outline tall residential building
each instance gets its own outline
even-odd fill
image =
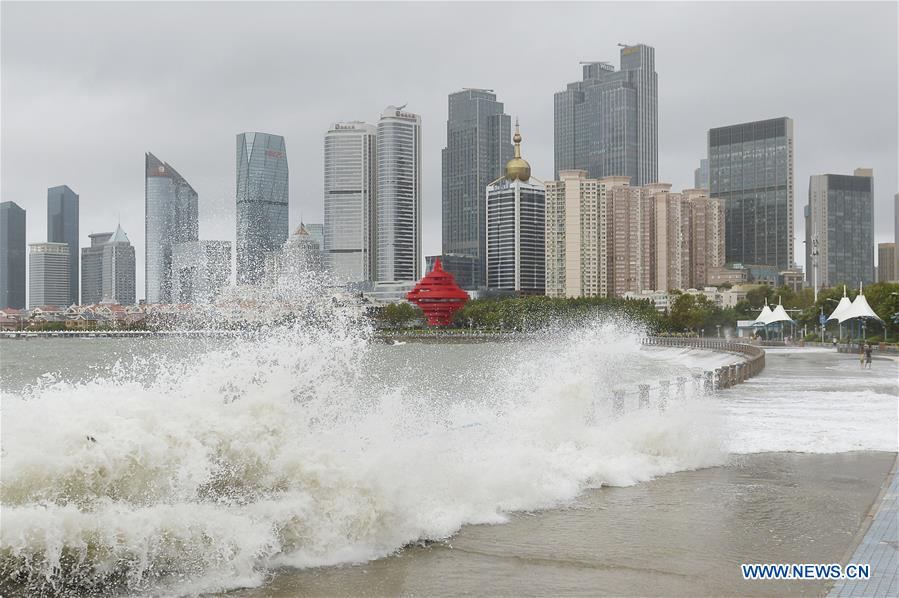
[[[172,245],[198,239],[198,195],[188,182],[170,165],[161,161],[151,153],[145,153],[145,295],[147,304],[171,303],[172,269]]]
[[[11,200],[0,203],[0,309],[10,308],[25,309],[26,293],[26,211]]]
[[[64,307],[68,305],[70,288],[69,283],[69,265],[70,249],[67,243],[29,243],[29,309],[50,305],[58,307]]]
[[[653,194],[671,187],[661,185],[657,188],[649,188],[629,186],[616,186],[609,195],[607,223],[610,223],[608,235],[609,283],[608,281],[609,296],[621,296],[628,292],[640,293],[645,290],[654,290],[655,254],[655,235]]]
[[[851,175],[824,174],[810,176],[808,207],[806,211],[806,258],[808,266],[807,279],[810,285],[817,284],[818,288],[844,284],[870,283],[874,281],[873,192],[873,170],[860,168]],[[815,246],[818,252],[817,261],[812,254]],[[817,264],[817,275],[814,266],[815,260]]]
[[[878,257],[877,282],[889,282],[899,280],[896,270],[896,243],[880,243],[878,246]]]
[[[708,159],[704,158],[700,160],[700,166],[694,172],[694,187],[698,189],[709,189],[709,163]]]
[[[653,289],[662,290],[702,288],[710,284],[710,270],[723,267],[725,262],[725,227],[723,206],[720,200],[709,197],[706,189],[690,189],[675,194],[666,189],[650,189],[653,205],[655,255]]]
[[[546,210],[546,294],[555,297],[619,296],[653,290],[683,289],[705,286],[709,277],[709,270],[724,264],[724,212],[720,200],[710,199],[705,189],[691,189],[672,194],[668,183],[656,183],[640,187],[629,186],[627,177],[608,177],[599,180],[587,178],[586,171],[562,171],[560,180],[547,183]]]
[[[586,170],[590,179],[597,179],[609,176],[627,176],[635,186],[658,181],[658,110],[657,77],[654,65],[654,48],[643,44],[622,47],[620,54],[621,69],[617,71],[607,62],[583,62],[583,80],[568,84],[567,89],[556,93],[554,99],[554,144],[555,174],[557,181],[562,170]]]
[[[66,185],[48,188],[47,197],[47,242],[52,243],[65,243],[69,248],[69,272],[68,279],[69,289],[65,305],[77,304],[79,300],[79,196]]]
[[[545,237],[546,295],[554,297],[595,297],[608,295],[608,228],[606,224],[608,212],[608,195],[612,187],[619,185],[628,185],[628,177],[614,177],[601,180],[588,178],[588,173],[583,170],[564,170],[559,173],[559,180],[546,183]]]
[[[505,165],[513,156],[511,137],[511,119],[504,111],[503,103],[497,101],[493,90],[465,89],[449,95],[446,146],[442,152],[442,247],[444,255],[467,256],[475,258],[476,269],[470,286],[464,286],[459,279],[472,279],[467,260],[442,260],[443,268],[454,275],[458,284],[464,288],[476,288],[485,284],[484,275],[486,264],[486,204],[484,200],[484,190],[490,183],[503,175]],[[457,264],[464,270],[458,273],[450,269]]]
[[[794,222],[794,143],[792,118],[783,117],[710,129],[708,134],[709,186],[711,196],[724,201],[726,225],[726,262],[772,266],[779,270],[786,270],[793,266],[794,258],[793,226]]]
[[[372,125],[357,121],[333,124],[325,136],[324,143],[324,186],[323,261],[335,281],[341,283],[351,283],[374,280],[376,272],[376,238],[377,154],[377,129]]]
[[[266,255],[279,250],[289,235],[288,211],[289,184],[288,179],[288,164],[285,141],[282,136],[256,132],[237,134],[236,155],[236,223],[237,283],[253,285],[262,280]]]
[[[376,243],[377,281],[418,281],[421,277],[421,116],[389,105],[382,114],[377,127],[377,178]]]
[[[206,240],[194,240],[175,245],[172,251],[172,268],[173,272],[172,293],[172,302],[186,304],[208,304],[214,302],[222,291],[229,283],[231,272],[231,245],[230,241]]]
[[[505,176],[496,180],[486,188],[487,218],[487,285],[489,289],[521,295],[544,295],[545,288],[545,188],[542,182],[532,177],[530,165],[521,156],[520,143],[522,139],[517,126],[514,138],[514,156],[506,165]]]

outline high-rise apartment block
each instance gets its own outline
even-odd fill
[[[874,241],[873,170],[859,167],[852,175],[823,174],[810,176],[808,205],[806,209],[806,249],[807,279],[810,285],[815,285],[819,288],[843,284],[855,285],[874,282]]]
[[[231,274],[231,243],[227,241],[209,240],[195,240],[173,246],[172,253],[172,302],[187,304],[208,304],[215,301],[224,287],[228,285]]]
[[[0,202],[0,309],[10,308],[25,309],[26,302],[26,211],[12,201]]]
[[[389,105],[383,112],[377,126],[376,262],[377,266],[376,281],[418,281],[421,277],[421,116]]]
[[[89,235],[92,246],[81,249],[81,304],[112,303],[130,306],[136,302],[136,272],[135,251],[127,235],[119,225],[114,233],[97,233]]]
[[[516,124],[514,156],[507,164],[505,176],[493,182],[486,190],[487,216],[487,287],[492,290],[520,295],[543,295],[545,290],[545,187],[541,181],[532,177],[530,165],[521,156],[520,146],[521,138]]]
[[[70,290],[69,279],[70,267],[69,263],[70,249],[68,243],[52,243],[48,242],[29,244],[29,309],[45,306],[65,307],[69,306]]]
[[[455,276],[457,283],[464,288],[476,288],[485,285],[486,257],[486,205],[483,193],[488,184],[502,177],[506,163],[513,157],[511,139],[511,119],[504,111],[504,104],[496,100],[496,95],[492,90],[478,89],[465,89],[449,95],[446,146],[442,152],[442,242],[443,256],[454,256],[448,260],[442,258],[442,267]],[[471,263],[465,256],[474,257],[476,270],[471,272]],[[460,271],[452,270],[456,266],[461,267]]]
[[[583,80],[568,84],[567,89],[556,93],[554,99],[554,154],[556,180],[562,170],[586,170],[590,179],[597,179],[609,176],[627,176],[635,186],[658,181],[658,111],[657,76],[654,65],[654,48],[643,44],[622,47],[620,54],[620,71],[606,62],[583,62]]]
[[[256,132],[237,134],[236,161],[236,200],[237,284],[256,284],[263,278],[266,255],[279,251],[289,234],[288,212],[289,182],[288,164],[285,141],[282,136]]]
[[[376,267],[376,207],[377,185],[377,129],[372,125],[357,121],[333,124],[325,136],[324,143],[324,191],[323,260],[325,267],[329,269],[334,280],[340,283],[369,281],[375,279]]]
[[[68,278],[69,289],[65,305],[77,304],[79,299],[79,196],[66,185],[48,188],[47,197],[47,243],[64,243],[69,247]]]
[[[783,117],[710,129],[708,136],[709,186],[711,197],[720,198],[724,203],[726,223],[726,262],[770,266],[780,270],[786,270],[792,267],[794,260],[793,226],[794,222],[794,143],[792,118]]]
[[[878,255],[877,282],[891,282],[899,280],[896,270],[896,243],[880,243],[878,246]]]
[[[626,177],[588,178],[586,171],[562,171],[559,181],[547,182],[546,209],[547,295],[557,297],[614,296],[653,290],[683,289],[706,285],[710,269],[724,264],[724,212],[720,201],[709,198],[705,189],[692,189],[673,194],[668,183],[656,183],[640,187],[631,187]]]
[[[145,158],[145,286],[146,303],[153,304],[171,302],[172,274],[172,248],[175,244],[198,240],[198,194],[186,180],[170,165],[161,161],[151,153],[146,153]]]

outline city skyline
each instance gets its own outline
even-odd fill
[[[269,130],[284,135],[291,148],[294,180],[289,222],[322,221],[320,134],[327,124],[370,112],[369,106],[408,102],[422,118],[423,254],[441,254],[440,151],[445,145],[446,95],[464,87],[490,87],[504,101],[506,113],[528,122],[528,154],[536,177],[552,179],[552,95],[578,76],[578,60],[616,60],[617,41],[654,46],[659,98],[659,178],[678,188],[690,187],[697,160],[703,157],[708,128],[784,115],[793,117],[796,128],[796,196],[806,197],[808,176],[820,172],[847,172],[862,163],[878,172],[875,202],[875,242],[892,241],[892,195],[896,188],[896,140],[877,133],[895,129],[895,5],[871,5],[867,11],[839,4],[823,4],[810,13],[797,6],[701,4],[658,5],[657,12],[683,24],[678,33],[639,18],[646,6],[576,5],[557,12],[549,5],[531,4],[522,9],[549,27],[565,23],[586,32],[590,19],[614,16],[620,35],[605,42],[574,34],[565,49],[541,41],[527,46],[489,37],[470,39],[457,57],[441,62],[439,85],[422,86],[413,72],[436,64],[433,37],[448,35],[448,22],[470,27],[471,7],[408,6],[408,18],[424,31],[407,40],[422,49],[414,68],[394,66],[372,73],[371,65],[395,52],[399,41],[389,40],[349,66],[344,64],[358,48],[351,44],[325,57],[318,73],[302,67],[295,77],[316,88],[308,93],[275,79],[272,69],[255,68],[267,55],[302,56],[307,44],[322,45],[314,36],[316,24],[351,13],[347,6],[289,5],[274,7],[263,19],[273,27],[308,28],[310,39],[299,43],[275,34],[258,50],[241,42],[229,49],[225,43],[249,9],[240,5],[227,6],[206,35],[220,60],[209,66],[188,55],[191,46],[174,39],[161,56],[138,39],[130,48],[134,30],[161,17],[142,7],[108,7],[109,17],[102,18],[89,7],[59,9],[51,27],[71,26],[103,41],[102,59],[95,58],[101,47],[88,39],[63,57],[35,51],[29,27],[46,26],[43,7],[3,6],[4,113],[2,199],[15,201],[29,212],[27,242],[42,242],[43,200],[47,188],[62,182],[78,190],[81,197],[80,247],[88,246],[88,233],[106,229],[109,218],[120,213],[138,253],[138,293],[144,288],[140,177],[134,173],[135,156],[152,148],[180,166],[201,197],[200,238],[234,239],[233,135],[242,130]],[[196,97],[169,100],[134,76],[145,62],[184,56],[184,64],[165,77],[172,86],[194,73]],[[39,82],[72,59],[89,65],[89,78],[105,84],[84,89],[79,81],[61,75],[52,94]],[[472,55],[504,52],[522,54],[533,75],[526,77],[471,60]],[[238,89],[247,82],[238,75],[223,84],[219,68],[233,69],[250,79],[249,89],[271,81],[277,90],[263,106]],[[784,62],[802,62],[828,68],[828,82],[798,76]],[[202,6],[172,5],[171,9],[185,26],[208,14]],[[808,36],[787,36],[790,19],[801,14],[815,22]],[[793,241],[797,262],[803,263],[801,204],[794,211]],[[170,118],[153,119],[151,127],[130,116],[149,102]],[[28,163],[35,147],[29,136],[51,142],[40,150],[47,155],[38,168]],[[707,25],[725,17],[741,25],[724,36]],[[735,51],[712,57],[706,49],[715,42],[728,41]],[[682,43],[691,28],[708,33],[703,45]],[[859,48],[885,58],[871,65],[854,60]],[[753,27],[763,27],[765,37],[790,39],[765,49]],[[108,47],[118,48],[138,64],[120,63]],[[477,12],[485,18],[503,12],[502,6],[485,6]],[[701,86],[703,71],[715,72],[715,86]],[[851,123],[834,122],[833,113],[852,112]],[[36,103],[44,107],[39,122],[33,110]],[[84,105],[95,100],[101,111],[93,112]],[[58,99],[72,98],[76,111]],[[816,103],[805,101],[814,91]]]

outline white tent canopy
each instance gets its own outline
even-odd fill
[[[840,323],[855,318],[871,318],[882,322],[882,319],[872,310],[863,294],[861,287],[859,294],[847,309],[840,313],[838,319]]]
[[[771,323],[774,315],[772,311],[768,305],[766,299],[765,305],[761,311],[759,315],[753,323],[753,325],[762,325],[766,326]]]
[[[773,311],[769,323],[782,322],[793,322],[792,318],[788,315],[782,305],[783,304],[778,304]]]
[[[835,319],[842,323],[841,315],[851,306],[851,302],[846,294],[846,288],[844,284],[844,295],[840,300],[837,306],[828,318],[827,321]]]

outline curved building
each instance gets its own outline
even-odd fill
[[[167,163],[162,162],[151,153],[146,153],[145,158],[145,229],[146,239],[145,278],[146,302],[150,304],[171,302],[172,274],[172,245],[198,240],[198,194],[184,178]]]
[[[237,134],[236,155],[236,200],[237,284],[256,284],[263,279],[266,255],[279,250],[288,237],[288,166],[285,141],[282,136],[256,132]]]

